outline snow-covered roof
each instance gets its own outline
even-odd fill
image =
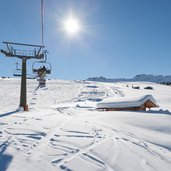
[[[152,95],[143,95],[145,96],[141,96],[127,97],[114,97],[105,99],[99,103],[97,103],[97,108],[121,108],[134,107],[138,107],[142,105],[147,101],[150,100],[157,108],[158,106],[156,100],[154,99]]]

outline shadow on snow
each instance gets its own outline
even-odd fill
[[[0,145],[0,171],[6,171],[9,165],[12,160],[12,156],[7,154],[3,154],[7,148],[9,144],[9,142],[7,141],[5,142],[4,143]]]
[[[0,118],[5,117],[9,115],[11,115],[18,112],[17,111],[17,110],[9,112],[2,114],[0,114]]]
[[[147,111],[147,113],[154,114],[164,114],[171,115],[171,112],[168,110],[163,110],[161,109],[157,111],[151,110]]]

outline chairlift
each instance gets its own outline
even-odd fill
[[[37,74],[38,76],[38,71],[39,73],[40,69],[44,68],[46,72],[46,74],[51,74],[52,68],[50,63],[48,62],[47,61],[47,53],[48,53],[46,49],[44,52],[44,60],[37,61],[33,62],[32,68],[33,74]]]
[[[41,61],[35,61],[34,63],[33,61],[32,70],[33,74],[38,74],[39,70],[43,68],[45,68],[46,74],[51,74],[52,68],[50,63],[49,62]]]
[[[21,76],[22,74],[22,69],[18,67],[20,66],[18,66],[19,64],[20,63],[16,62],[16,67],[13,73],[13,76]]]

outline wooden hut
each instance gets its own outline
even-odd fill
[[[153,97],[152,95],[144,95],[146,96],[132,97],[125,97],[109,98],[105,99],[101,102],[97,104],[97,109],[107,111],[146,111],[147,108],[150,109],[154,107],[159,107],[156,101]]]

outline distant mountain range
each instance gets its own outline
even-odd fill
[[[90,81],[105,82],[113,82],[128,81],[143,81],[148,82],[163,83],[171,82],[171,75],[164,76],[162,75],[154,75],[148,74],[150,75],[144,74],[139,74],[141,75],[137,75],[133,78],[128,79],[124,78],[115,78],[117,79],[106,78],[102,76],[100,77],[90,77],[86,80]]]

